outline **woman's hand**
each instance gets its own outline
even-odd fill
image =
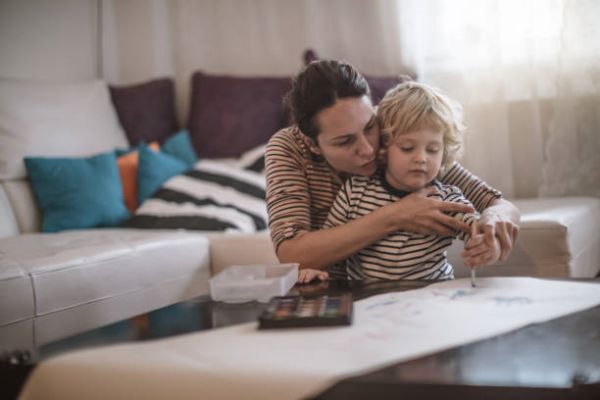
[[[329,274],[325,271],[315,269],[311,269],[301,269],[299,272],[298,283],[304,284],[309,283],[315,279],[319,279],[320,281],[324,281],[329,278]]]
[[[475,211],[473,207],[469,205],[453,202],[449,202],[428,198],[427,196],[436,192],[437,188],[429,187],[410,194],[395,203],[385,206],[389,208],[390,212],[391,231],[402,230],[423,234],[431,234],[443,236],[455,236],[456,232],[461,230],[467,232],[469,231],[469,225],[445,213],[471,213]]]
[[[494,204],[483,212],[479,221],[479,229],[484,233],[484,239],[488,246],[492,246],[495,239],[499,241],[501,252],[499,260],[505,262],[518,238],[519,228],[520,214],[517,208],[509,202],[499,198]],[[461,254],[465,259],[475,257],[477,253],[473,246],[467,243],[464,250]]]

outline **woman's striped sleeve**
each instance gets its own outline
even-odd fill
[[[463,192],[465,196],[474,206],[480,213],[490,206],[493,201],[502,197],[502,193],[488,185],[488,184],[467,170],[458,163],[455,163],[440,180],[443,184],[457,186]]]
[[[276,251],[283,240],[292,238],[302,231],[309,231],[311,226],[310,209],[310,195],[304,170],[303,159],[297,148],[287,135],[281,134],[286,131],[280,131],[272,137],[267,146],[265,157],[265,165],[267,186],[266,199],[270,233]]]

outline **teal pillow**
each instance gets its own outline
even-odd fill
[[[129,218],[129,213],[125,206],[123,196],[120,178],[114,152],[110,152],[87,158],[57,158],[25,157],[25,164],[36,197],[42,212],[42,232],[56,232],[67,229],[79,229],[99,227],[117,226]]]
[[[127,154],[133,151],[135,151],[138,149],[135,147],[131,147],[127,148],[119,148],[115,149],[115,155],[117,158]]]
[[[188,130],[182,130],[173,136],[172,136],[161,145],[161,151],[165,153],[173,156],[183,161],[191,168],[198,160],[193,147]]]
[[[138,186],[138,204],[142,204],[142,202],[148,198],[160,188],[166,180],[189,169],[189,165],[178,158],[163,152],[156,152],[151,149],[145,144],[139,144],[139,157],[137,174]]]

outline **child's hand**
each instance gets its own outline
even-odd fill
[[[465,265],[470,268],[477,268],[487,266],[492,264],[499,260],[501,253],[500,241],[494,236],[485,235],[479,231],[479,225],[475,222],[471,224],[471,236],[464,246],[469,249],[470,256],[467,257],[465,250],[461,254],[464,259]]]
[[[322,281],[329,279],[329,274],[325,271],[313,269],[303,269],[299,271],[298,283],[305,284],[310,282],[317,278]]]

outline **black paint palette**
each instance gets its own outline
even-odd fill
[[[302,327],[316,327],[350,325],[352,322],[352,297],[350,293],[344,293],[344,294],[332,296],[325,295],[313,297],[293,296],[283,296],[273,297],[265,310],[259,317],[259,329],[295,328]]]

